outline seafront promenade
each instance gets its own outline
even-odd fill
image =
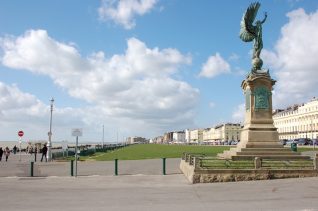
[[[34,161],[34,154],[31,155],[21,152],[21,162],[19,153],[15,154],[11,153],[7,162],[5,162],[4,155],[0,166],[0,177],[26,177],[30,176],[31,161],[34,162],[34,176],[37,177],[60,176],[71,176],[71,161],[66,161],[40,162],[41,154],[37,153],[37,162]],[[162,159],[151,159],[147,160],[118,160],[118,175],[162,175],[162,167],[163,169]],[[115,174],[114,171],[115,165],[114,161],[78,161],[78,176],[89,176],[93,175],[110,176]],[[180,174],[181,172],[179,168],[180,161],[179,157],[174,159],[166,159],[166,174]]]
[[[34,177],[30,177],[30,162],[35,159],[28,154],[22,153],[22,160],[19,162],[19,154],[11,154],[8,162],[0,161],[0,204],[4,206],[6,211],[21,210],[29,211],[48,210],[68,210],[72,211],[91,210],[112,210],[153,211],[166,210],[181,211],[230,210],[300,210],[313,211],[318,210],[318,178],[306,178],[225,183],[201,184],[190,184],[184,175],[180,173],[179,167],[180,159],[167,159],[166,175],[162,175],[162,159],[118,161],[118,176],[114,176],[114,161],[92,161],[78,162],[78,177],[70,177],[70,162],[36,162],[34,166]],[[36,158],[40,159],[40,153]]]
[[[308,178],[254,181],[230,183],[189,184],[186,178],[181,174],[172,174],[170,175],[137,175],[103,176],[57,177],[0,177],[0,203],[4,211],[11,211],[22,210],[26,211],[59,210],[77,211],[96,210],[129,211],[160,211],[164,210],[171,211],[196,211],[219,210],[256,211],[260,210],[265,211],[318,211],[318,178]]]

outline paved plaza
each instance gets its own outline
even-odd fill
[[[150,211],[163,210],[183,211],[232,210],[298,210],[309,211],[318,210],[318,178],[306,178],[228,183],[199,184],[191,185],[177,167],[181,159],[167,159],[167,175],[162,175],[162,159],[134,161],[119,161],[119,176],[114,176],[114,162],[79,162],[79,173],[77,178],[69,176],[69,163],[60,162],[36,163],[35,177],[21,176],[23,171],[27,176],[29,163],[32,158],[24,153],[21,163],[17,154],[10,157],[8,162],[1,162],[0,169],[0,207],[7,211],[14,210],[34,211],[43,210],[72,210],[76,211],[87,210],[119,210]],[[16,171],[10,168],[19,168]]]
[[[147,160],[118,160],[118,175],[162,175],[163,171],[163,163],[162,159],[151,159]],[[2,161],[0,164],[1,171],[0,172],[0,177],[10,177],[15,176],[22,177],[26,177],[30,176],[30,165],[31,161],[34,161],[34,155],[22,153],[20,162],[20,154],[11,154],[9,158],[8,162]],[[34,163],[34,177],[61,176],[71,176],[71,161],[63,162],[40,162],[41,154],[37,154],[37,162]],[[78,167],[77,176],[90,176],[94,175],[107,176],[111,176],[115,174],[115,161],[78,161]],[[166,159],[166,174],[182,174],[179,168],[180,160],[178,157],[173,159]],[[75,161],[74,163],[74,172],[75,170]]]
[[[92,210],[119,210],[148,211],[165,210],[181,211],[233,210],[300,210],[307,211],[318,210],[318,178],[308,178],[277,180],[257,181],[230,183],[198,184],[191,185],[182,174],[176,174],[174,175],[154,175],[98,176],[64,177],[46,177],[22,178],[14,177],[0,178],[0,203],[2,208],[7,211],[16,210],[32,211],[45,210],[67,210],[71,211]]]

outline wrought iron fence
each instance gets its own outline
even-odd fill
[[[191,165],[195,166],[195,168],[211,170],[214,169],[264,169],[279,170],[283,169],[290,170],[310,170],[317,169],[318,165],[317,164],[317,158],[312,160],[285,160],[265,159],[255,158],[255,160],[240,160],[219,159],[215,157],[208,157],[203,154],[198,154],[184,153],[182,157],[183,160]],[[259,164],[256,163],[259,162]]]

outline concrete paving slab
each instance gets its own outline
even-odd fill
[[[133,175],[137,174],[148,175],[161,175],[163,167],[162,159],[150,159],[146,160],[118,160],[118,171],[119,175]],[[22,154],[21,161],[19,161],[20,155],[18,154],[15,155],[11,154],[8,162],[0,162],[0,177],[15,176],[25,177],[30,176],[30,165],[31,161],[34,161],[34,155]],[[71,162],[40,162],[38,158],[34,165],[34,176],[38,176],[42,177],[49,176],[71,176]],[[76,174],[80,176],[99,175],[115,175],[114,171],[115,165],[114,161],[78,161],[78,174]],[[179,168],[180,160],[182,159],[176,158],[166,158],[166,174],[182,174]],[[75,161],[74,163],[74,170],[75,168]],[[39,154],[37,157],[40,158]]]
[[[70,163],[61,163],[57,162],[43,163],[37,162],[35,166],[35,177],[29,177],[29,165],[31,157],[26,154],[22,162],[18,161],[17,155],[9,157],[9,162],[0,162],[0,199],[1,209],[8,211],[15,210],[33,211],[42,210],[68,210],[72,211],[91,210],[111,210],[154,211],[165,210],[181,211],[229,210],[295,210],[318,211],[318,178],[307,178],[276,180],[239,182],[234,183],[190,184],[180,171],[178,166],[181,159],[167,159],[167,176],[162,176],[162,159],[135,161],[119,161],[119,176],[114,176],[114,162],[79,162],[79,177],[70,177]],[[102,176],[80,176],[83,175],[96,175],[97,174]]]
[[[308,178],[277,180],[241,182],[231,183],[197,184],[195,185],[189,184],[183,175],[170,175],[166,176],[154,175],[138,175],[130,176],[106,176],[70,177],[51,177],[19,178],[15,177],[5,178],[0,178],[0,203],[2,208],[7,211],[16,210],[34,211],[41,210],[67,210],[71,211],[94,210],[111,210],[154,211],[161,210],[188,211],[226,210],[318,210],[318,178]]]

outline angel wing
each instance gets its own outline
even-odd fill
[[[240,37],[243,41],[248,42],[252,41],[256,36],[256,30],[257,30],[256,26],[253,26],[253,23],[256,17],[260,4],[259,2],[254,2],[253,4],[252,2],[243,15],[241,22]]]

